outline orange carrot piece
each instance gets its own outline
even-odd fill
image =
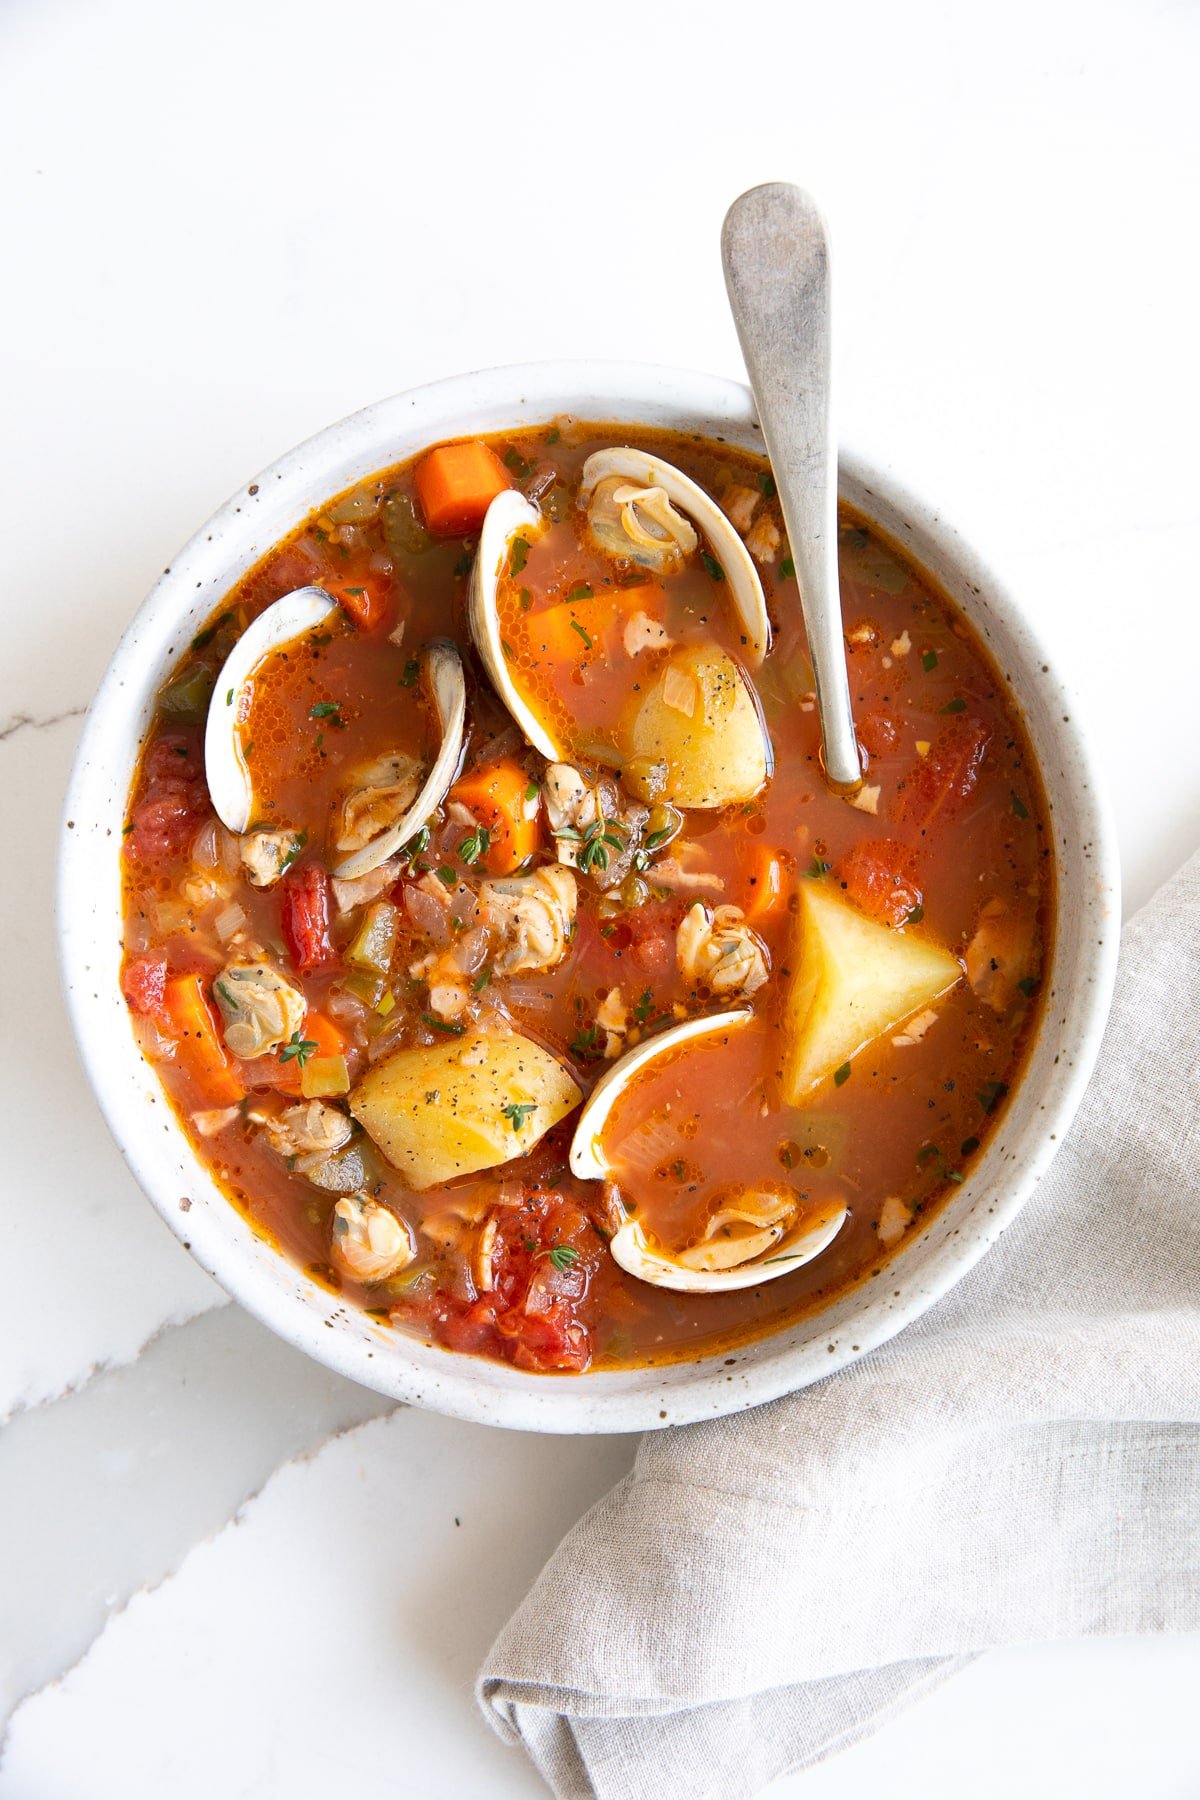
[[[516,761],[506,759],[468,772],[451,790],[449,799],[460,801],[489,832],[489,847],[480,860],[490,874],[499,875],[511,873],[536,849],[538,841],[538,819],[525,816],[530,778]]]
[[[485,443],[473,441],[440,446],[429,452],[415,467],[414,484],[425,524],[432,533],[443,536],[461,536],[476,533],[493,498],[512,485],[501,461]]]
[[[330,586],[328,590],[359,629],[368,632],[375,630],[386,621],[390,610],[390,596],[381,581],[364,579],[345,585]]]
[[[215,1010],[198,973],[175,976],[165,986],[164,1005],[172,1026],[178,1035],[181,1061],[204,1087],[209,1098],[220,1104],[232,1104],[242,1099],[245,1089],[236,1074],[232,1060],[222,1040]]]
[[[751,858],[745,884],[743,911],[747,922],[755,922],[773,915],[782,904],[784,894],[783,865],[779,854],[765,845],[756,845]]]

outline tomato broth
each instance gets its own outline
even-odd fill
[[[417,457],[326,503],[236,585],[163,686],[130,797],[125,842],[125,991],[139,1038],[185,1131],[228,1198],[284,1253],[392,1329],[543,1372],[658,1363],[724,1350],[802,1317],[885,1266],[962,1180],[995,1127],[1032,1037],[1052,928],[1053,864],[1041,785],[1014,701],[980,641],[936,584],[866,520],[843,510],[839,542],[846,649],[866,776],[854,802],[833,795],[821,777],[817,712],[797,586],[767,461],[703,438],[570,420],[482,442],[492,485],[525,491],[543,515],[498,581],[499,629],[513,680],[598,799],[599,823],[576,831],[552,826],[546,760],[528,745],[470,649],[466,600],[479,524],[449,481],[437,488]],[[610,1181],[578,1180],[568,1165],[577,1104],[541,1130],[538,1091],[505,1090],[488,1130],[501,1148],[490,1164],[423,1185],[356,1101],[375,1073],[416,1052],[441,1069],[452,1047],[528,1039],[584,1098],[621,1055],[669,1026],[729,1006],[751,1010],[748,1025],[652,1062],[612,1109]],[[797,1098],[785,1070],[811,888],[897,941],[940,946],[962,969],[949,990],[874,1036]],[[721,808],[689,809],[622,789],[632,712],[678,650],[708,644],[737,664],[769,736],[769,775],[757,793]],[[751,668],[725,571],[706,543],[666,572],[606,554],[590,536],[578,489],[588,453],[617,442],[652,451],[697,481],[734,520],[755,558],[774,634],[765,661]],[[751,1184],[782,1195],[799,1217],[840,1200],[849,1216],[828,1249],[803,1267],[731,1292],[690,1293],[649,1285],[615,1263],[608,1242],[623,1215],[669,1247],[693,1241],[723,1196]],[[435,757],[440,733],[425,651],[438,638],[458,644],[466,671],[468,728],[462,767],[448,795],[366,887],[336,875],[354,795],[404,797]],[[256,667],[236,724],[255,799],[247,833],[231,833],[215,817],[204,772],[204,721],[226,658],[249,622],[284,593],[321,585],[340,606],[321,628],[276,650]],[[506,884],[529,882],[565,870],[573,912],[545,966],[522,966],[498,923]],[[718,989],[685,956],[681,931],[697,906],[711,931],[725,920],[758,975],[743,988]],[[263,1051],[228,990],[237,981],[278,984],[255,997],[286,1019]],[[450,1106],[452,1073],[430,1078],[416,1111]],[[277,866],[256,886],[242,848],[252,837]]]

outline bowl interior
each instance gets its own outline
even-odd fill
[[[841,459],[841,495],[907,548],[942,584],[986,641],[1025,719],[1044,780],[1058,868],[1057,927],[1040,1032],[996,1134],[968,1181],[888,1268],[887,1277],[852,1290],[820,1313],[735,1352],[651,1369],[541,1377],[442,1350],[388,1331],[312,1283],[262,1239],[217,1189],[173,1118],[153,1071],[138,1051],[120,991],[120,843],[126,796],[157,686],[231,585],[320,501],[440,439],[547,421],[558,414],[680,429],[762,450],[749,392],[738,384],[677,370],[580,363],[538,365],[461,377],[386,400],[326,430],[249,483],[196,536],[160,579],[122,640],[88,717],[68,795],[60,856],[60,943],[69,1005],[86,1068],[111,1129],[136,1179],[187,1248],[232,1295],[280,1334],[322,1362],[382,1392],[467,1418],[525,1429],[618,1431],[687,1422],[756,1404],[819,1378],[892,1335],[959,1279],[1014,1215],[1064,1135],[1095,1057],[1111,991],[1119,916],[1113,841],[1074,706],[1013,603],[950,528],[891,479],[850,454]]]

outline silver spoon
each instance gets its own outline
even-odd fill
[[[826,778],[834,790],[852,793],[862,784],[862,770],[852,714],[844,648],[837,553],[837,457],[830,402],[830,281],[827,233],[812,197],[793,184],[768,183],[745,192],[729,208],[722,230],[722,251],[727,290],[778,491],[798,583],[815,682]]]

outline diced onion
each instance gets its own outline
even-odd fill
[[[221,861],[218,836],[218,823],[215,818],[210,820],[203,826],[193,842],[191,849],[191,859],[195,865],[208,869],[215,869]]]
[[[243,908],[236,902],[231,902],[214,918],[213,927],[217,936],[223,944],[227,944],[235,935],[246,921],[247,916]]]
[[[669,665],[664,675],[662,694],[664,704],[690,718],[694,715],[697,695],[697,685],[694,677],[674,665]]]

